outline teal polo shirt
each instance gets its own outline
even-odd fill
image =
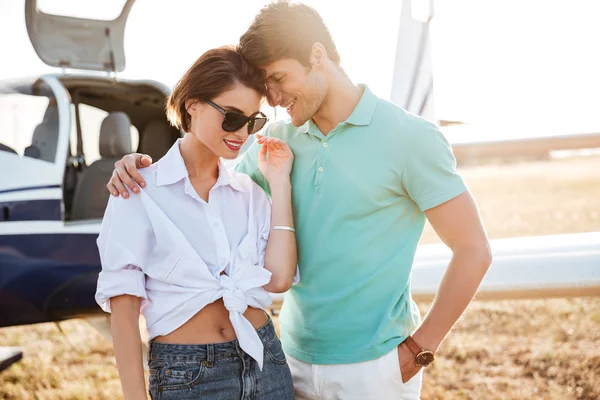
[[[313,364],[347,364],[376,359],[388,353],[414,331],[420,322],[419,310],[410,295],[410,277],[416,248],[423,231],[425,219],[424,211],[448,201],[465,191],[466,187],[456,170],[456,162],[448,142],[435,125],[375,96],[367,87],[363,86],[364,93],[352,114],[325,136],[311,120],[299,128],[288,122],[279,122],[270,126],[264,135],[284,139],[296,155],[291,176],[293,209],[298,249],[298,261],[301,280],[286,293],[280,316],[281,339],[285,352],[296,359]],[[235,169],[247,174],[269,193],[269,186],[257,166],[258,145],[254,143]]]

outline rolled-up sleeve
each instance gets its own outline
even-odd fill
[[[99,275],[95,300],[105,312],[110,312],[110,299],[115,296],[130,295],[142,298],[142,306],[147,299],[145,284],[146,276],[144,272],[144,267],[154,242],[151,225],[139,196],[133,196],[129,199],[110,197],[97,241],[101,261],[102,269]]]

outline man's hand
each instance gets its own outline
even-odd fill
[[[400,367],[400,371],[403,383],[407,382],[418,373],[421,368],[416,364],[414,355],[409,348],[407,344],[401,343],[398,347],[398,355]]]
[[[138,153],[134,153],[132,154],[126,155],[120,160],[114,163],[115,169],[110,180],[109,181],[106,186],[108,191],[113,195],[117,197],[121,194],[124,198],[128,198],[129,194],[126,188],[126,186],[135,193],[139,193],[139,189],[136,183],[143,188],[146,184],[138,170],[138,168],[144,168],[149,166],[153,163],[151,157],[147,155]]]

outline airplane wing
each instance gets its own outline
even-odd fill
[[[492,253],[494,258],[491,267],[481,283],[476,299],[491,300],[562,297],[600,295],[600,232],[584,233],[501,239],[491,241]],[[418,246],[412,277],[412,295],[417,300],[432,300],[451,258],[451,251],[442,244]]]
[[[489,270],[484,278],[476,295],[477,300],[493,300],[588,296],[600,296],[600,232],[582,233],[498,239],[490,241],[492,253],[494,258]],[[413,268],[411,282],[411,294],[416,301],[432,301],[452,256],[450,249],[442,244],[418,246]],[[276,309],[281,306],[283,295],[273,293],[274,304],[272,308]]]

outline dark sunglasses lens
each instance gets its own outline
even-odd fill
[[[256,133],[262,129],[266,123],[267,122],[267,118],[258,118],[254,120],[253,121],[253,125],[251,128],[249,125],[249,130],[250,134],[252,134]]]
[[[247,118],[243,115],[236,113],[228,112],[224,118],[222,125],[223,130],[227,132],[234,132],[238,130],[244,126],[247,122]]]

